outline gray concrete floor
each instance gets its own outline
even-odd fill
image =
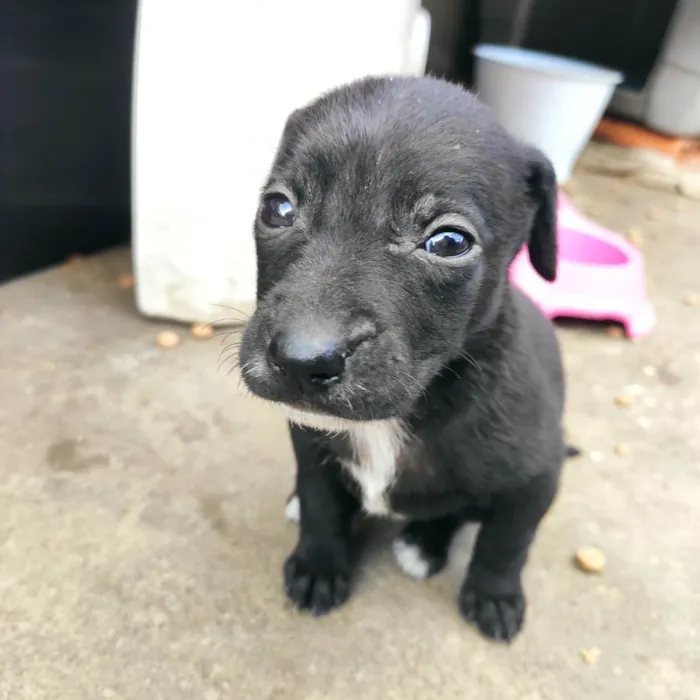
[[[472,698],[501,700],[696,699],[700,685],[700,560],[698,546],[700,494],[700,308],[682,304],[684,295],[700,288],[700,203],[637,188],[617,179],[581,173],[573,181],[575,202],[618,231],[641,226],[649,271],[649,290],[658,311],[658,327],[648,338],[634,343],[607,335],[604,328],[567,324],[561,331],[570,380],[568,430],[587,455],[569,464],[561,497],[545,522],[526,575],[531,608],[525,632],[510,649],[487,643],[459,619],[454,601],[469,549],[469,531],[457,542],[449,571],[427,583],[408,581],[392,563],[386,527],[370,527],[367,560],[351,603],[335,614],[317,621],[290,611],[280,586],[280,565],[295,541],[295,527],[283,521],[282,508],[292,482],[293,464],[284,424],[277,412],[239,395],[236,378],[218,369],[219,339],[200,341],[187,337],[173,351],[156,348],[154,335],[165,326],[141,319],[116,277],[129,269],[128,251],[118,251],[21,280],[0,290],[0,698],[256,699]],[[602,576],[586,576],[571,565],[572,554],[581,544],[601,547],[609,561]],[[628,409],[615,406],[614,397],[627,390],[635,399]],[[592,647],[601,650],[596,664],[586,664],[579,653]],[[629,455],[616,456],[616,445],[627,444]]]

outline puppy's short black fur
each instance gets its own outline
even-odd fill
[[[554,499],[565,450],[561,425],[565,386],[554,329],[533,304],[508,283],[508,266],[524,243],[541,277],[553,281],[556,271],[555,207],[557,186],[551,165],[540,152],[515,141],[497,124],[489,110],[462,88],[433,78],[371,78],[334,91],[289,117],[263,196],[255,228],[258,258],[258,306],[244,334],[240,357],[244,381],[253,393],[290,408],[292,440],[298,464],[297,490],[300,506],[300,539],[284,568],[287,594],[297,606],[322,614],[347,600],[351,579],[351,518],[357,510],[404,516],[409,520],[394,550],[405,568],[421,577],[438,572],[444,566],[450,541],[458,526],[471,519],[483,523],[459,597],[460,612],[489,637],[509,641],[521,630],[526,604],[520,577],[538,525]]]

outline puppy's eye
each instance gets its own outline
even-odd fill
[[[266,196],[263,202],[260,216],[264,224],[271,228],[286,228],[292,226],[296,217],[293,206],[287,197],[281,194],[271,194]]]
[[[428,239],[423,243],[423,247],[428,253],[442,257],[459,257],[468,253],[473,246],[474,240],[470,234],[452,229],[441,229],[436,232]]]

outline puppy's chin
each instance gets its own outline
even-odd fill
[[[335,433],[351,431],[360,423],[365,423],[368,421],[361,421],[338,417],[328,414],[324,414],[290,406],[282,405],[283,412],[288,420],[299,425],[313,428],[319,431],[329,433]]]
[[[351,377],[334,386],[319,391],[307,390],[291,385],[262,362],[244,363],[241,374],[247,389],[257,397],[277,405],[281,408],[289,420],[325,431],[336,432],[346,430],[353,424],[360,422],[379,421],[404,416],[419,397],[418,385],[414,390],[415,396],[405,383],[387,377],[380,385],[378,381],[354,382]]]

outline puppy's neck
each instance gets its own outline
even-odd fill
[[[394,418],[374,421],[352,421],[286,407],[285,411],[292,422],[330,434],[343,434],[347,436],[352,452],[352,459],[344,459],[340,462],[359,486],[362,494],[362,507],[369,514],[385,516],[391,514],[386,496],[397,476],[399,458],[409,437],[403,421]]]

